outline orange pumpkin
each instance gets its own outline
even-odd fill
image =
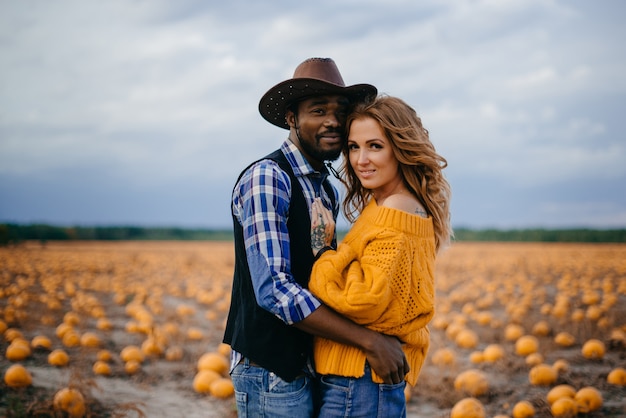
[[[93,365],[92,369],[95,374],[100,375],[109,376],[111,373],[111,368],[108,363],[105,362],[100,360],[97,360]]]
[[[213,352],[209,352],[202,355],[197,362],[197,366],[198,370],[211,370],[223,375],[228,372],[229,366],[228,360],[225,357],[218,353]]]
[[[43,349],[50,350],[52,345],[52,344],[51,340],[47,337],[46,336],[38,335],[33,338],[30,343],[32,348],[37,349]]]
[[[626,384],[626,369],[619,367],[615,369],[614,369],[608,374],[607,378],[607,382],[614,385],[625,386]]]
[[[58,367],[62,367],[66,366],[69,362],[69,356],[64,350],[60,349],[54,349],[48,356],[48,363]]]
[[[450,418],[485,418],[485,410],[483,405],[478,399],[469,397],[462,399],[455,404],[452,409],[450,414]]]
[[[583,346],[581,351],[583,356],[588,359],[601,359],[604,357],[606,349],[604,344],[602,341],[595,339],[591,339],[586,341]]]
[[[21,388],[29,386],[32,384],[32,376],[25,367],[20,364],[14,364],[9,367],[5,372],[4,377],[4,381],[9,387],[16,388]]]
[[[559,399],[564,397],[574,399],[576,391],[571,385],[566,384],[562,384],[554,387],[549,391],[546,397],[547,401],[551,405]]]
[[[72,418],[82,418],[86,413],[86,406],[84,398],[81,392],[73,388],[63,388],[56,393],[53,399],[53,405],[55,409],[66,413]]]
[[[474,397],[480,396],[486,394],[489,389],[489,382],[486,375],[481,371],[477,369],[470,369],[458,375],[455,379],[454,384],[455,390]]]
[[[603,402],[603,398],[600,392],[596,388],[592,387],[585,387],[576,392],[575,399],[578,406],[578,411],[581,413],[587,413],[592,412],[598,409],[602,406]]]
[[[120,357],[125,363],[131,360],[135,360],[141,363],[146,359],[141,349],[137,346],[133,345],[125,346],[120,353]]]
[[[551,385],[556,381],[557,377],[557,372],[550,366],[546,364],[539,364],[531,369],[529,373],[529,381],[531,385]]]
[[[234,387],[232,381],[228,378],[220,377],[212,382],[209,386],[209,391],[212,396],[219,398],[226,398],[231,397],[234,393]]]
[[[567,332],[560,332],[555,336],[554,340],[557,345],[564,347],[569,347],[575,344],[576,341],[574,336]]]
[[[557,417],[562,417],[566,418],[575,417],[578,413],[578,406],[576,402],[573,398],[567,397],[563,397],[558,399],[552,404],[550,409],[552,416]]]
[[[206,370],[200,370],[195,376],[193,380],[193,388],[196,392],[201,393],[210,393],[210,387],[213,382],[221,378],[220,374],[212,370],[204,369]]]
[[[515,344],[515,351],[517,355],[523,356],[527,356],[538,351],[539,345],[539,341],[535,336],[531,335],[524,335],[517,340]]]
[[[513,406],[512,414],[513,418],[527,418],[534,417],[536,412],[534,406],[530,402],[526,401],[521,401],[517,403]]]

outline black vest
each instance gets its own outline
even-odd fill
[[[223,341],[228,344],[236,351],[262,367],[273,372],[286,381],[293,381],[303,370],[307,360],[312,355],[312,336],[284,322],[257,304],[248,265],[242,227],[233,214],[235,257],[235,266],[231,302]],[[291,272],[297,283],[307,289],[314,258],[311,250],[310,235],[310,219],[309,210],[301,186],[284,154],[278,150],[263,158],[274,160],[291,179],[291,195],[287,225],[289,233],[291,261]],[[324,186],[331,197],[335,197],[326,180]]]

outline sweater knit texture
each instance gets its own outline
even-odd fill
[[[430,339],[428,325],[434,314],[434,271],[436,252],[432,219],[379,205],[373,200],[368,204],[336,250],[325,252],[314,265],[308,288],[327,305],[355,322],[375,331],[398,337],[403,343],[403,350],[411,368],[405,380],[412,385],[416,383],[427,353]],[[364,375],[366,356],[360,349],[316,336],[314,344],[314,356],[316,371],[321,374],[329,374],[350,377],[360,377]],[[373,382],[382,383],[382,379],[373,371],[372,378]]]

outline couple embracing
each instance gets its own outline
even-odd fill
[[[369,83],[346,86],[334,61],[328,58],[309,58],[297,67],[293,77],[274,86],[260,99],[259,110],[265,120],[289,132],[280,148],[244,168],[233,189],[231,207],[234,227],[235,267],[231,304],[223,341],[232,347],[231,370],[239,417],[406,417],[405,384],[415,385],[429,346],[428,324],[434,313],[434,267],[436,255],[450,241],[450,186],[442,174],[447,161],[437,153],[417,113],[401,99],[382,95]],[[343,203],[329,179],[330,163],[343,155],[340,179],[347,189]],[[337,246],[335,222],[340,209],[353,224],[347,234]]]

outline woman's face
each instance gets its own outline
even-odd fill
[[[374,118],[364,117],[353,121],[350,126],[347,140],[349,162],[359,180],[364,188],[371,190],[377,199],[386,197],[402,185],[402,179],[398,167],[398,162],[393,152],[391,144],[379,123]]]

